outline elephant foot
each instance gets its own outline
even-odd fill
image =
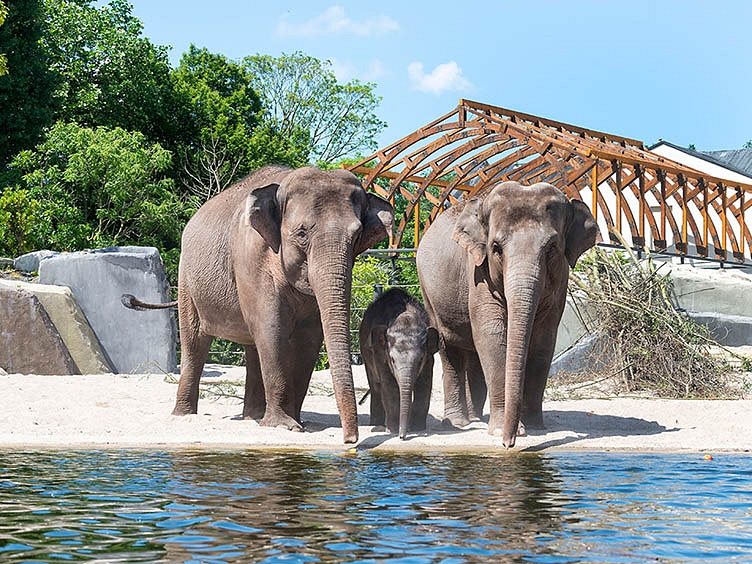
[[[503,430],[501,426],[491,427],[489,424],[488,433],[488,434],[492,436],[499,437],[503,435]]]
[[[442,426],[446,428],[463,428],[469,425],[472,421],[465,415],[449,415],[444,417],[442,421]]]
[[[520,421],[518,427],[517,432],[517,436],[525,436],[527,435],[527,431],[525,425],[522,421]]]
[[[529,414],[523,414],[521,419],[524,424],[527,428],[532,429],[540,430],[545,429],[542,412],[541,413]]]
[[[260,420],[264,417],[265,411],[265,407],[260,409],[254,408],[248,409],[244,409],[242,417],[246,420]]]
[[[383,425],[374,425],[371,429],[372,432],[384,432],[386,431],[386,427]]]
[[[489,418],[488,427],[488,434],[494,436],[502,436],[503,428],[503,417],[496,416],[492,413]]]
[[[177,404],[172,411],[172,415],[177,416],[182,416],[194,414],[197,414],[197,407],[193,407],[189,405]]]
[[[282,428],[296,432],[302,432],[303,428],[301,424],[291,417],[283,413],[268,413],[268,411],[259,422],[259,425],[269,427]]]

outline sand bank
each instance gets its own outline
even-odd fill
[[[4,400],[0,418],[0,447],[114,448],[127,447],[164,448],[268,448],[345,449],[328,371],[314,372],[308,396],[303,405],[304,433],[267,428],[241,418],[242,400],[234,397],[207,395],[200,399],[198,414],[178,418],[171,415],[177,387],[173,379],[162,374],[120,375],[107,374],[75,376],[1,375],[0,382]],[[518,439],[515,451],[563,449],[718,452],[752,450],[752,400],[711,401],[612,398],[557,401],[547,401],[544,405],[545,431],[535,431]],[[409,449],[425,451],[502,450],[500,438],[488,436],[485,423],[478,422],[463,430],[447,431],[440,424],[443,407],[440,380],[436,375],[427,432],[401,441],[395,436],[372,431],[368,423],[368,400],[359,409],[360,437],[357,449]],[[205,384],[227,379],[243,381],[244,368],[209,366]],[[368,388],[363,367],[353,367],[358,398]]]

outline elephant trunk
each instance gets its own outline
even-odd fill
[[[400,439],[404,440],[407,434],[413,397],[413,383],[415,378],[415,374],[411,372],[402,372],[398,377],[398,381],[400,393],[399,429],[398,434]]]
[[[510,271],[504,282],[504,291],[507,298],[508,317],[506,363],[504,397],[504,413],[502,433],[502,440],[505,447],[510,448],[514,446],[521,416],[529,344],[534,320],[540,296],[540,272],[537,266],[526,273],[522,267],[516,267]]]
[[[321,254],[322,260],[312,260],[309,279],[319,307],[335,396],[343,430],[343,443],[356,443],[359,437],[356,402],[351,365],[350,348],[350,329],[349,324],[352,266],[353,262],[351,246],[343,242],[335,248],[328,249]]]

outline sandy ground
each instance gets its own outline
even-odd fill
[[[3,405],[0,415],[0,447],[46,447],[67,448],[94,447],[199,448],[264,448],[349,449],[353,445],[344,445],[328,372],[315,372],[303,407],[304,433],[261,427],[255,421],[241,420],[242,399],[205,393],[199,402],[199,414],[182,417],[171,416],[176,390],[175,378],[163,374],[58,376],[0,375]],[[752,450],[752,400],[700,401],[613,398],[557,401],[547,401],[544,405],[545,431],[536,431],[518,438],[514,451],[536,451],[552,449],[716,452]],[[446,431],[440,424],[443,405],[439,373],[435,377],[427,434],[410,435],[404,442],[386,432],[373,432],[368,423],[368,401],[359,407],[360,439],[356,449],[444,451],[503,450],[500,438],[488,436],[486,424],[479,421],[462,430]],[[222,380],[243,381],[244,368],[208,366],[203,381],[205,387]],[[355,366],[354,373],[358,399],[368,387],[363,368]]]

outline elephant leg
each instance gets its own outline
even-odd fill
[[[467,352],[465,361],[467,389],[466,395],[468,402],[468,415],[472,421],[476,421],[481,420],[487,396],[487,386],[481,364],[476,350]]]
[[[527,362],[521,419],[526,428],[537,429],[544,429],[542,406],[545,389],[555,346],[558,323],[552,323],[548,320],[542,320],[533,327]]]
[[[470,422],[467,407],[466,384],[465,380],[466,374],[464,362],[465,352],[453,346],[444,344],[440,350],[440,357],[442,362],[443,374],[444,406],[444,416],[443,425],[453,427],[466,427]]]
[[[175,405],[172,414],[180,416],[197,413],[200,380],[205,362],[213,340],[213,336],[202,333],[200,329],[200,319],[190,297],[181,293],[179,303],[179,312],[181,347],[181,360],[180,377]]]
[[[425,431],[427,418],[429,409],[432,389],[433,369],[433,357],[427,359],[419,375],[414,384],[413,397],[413,404],[410,418],[409,427],[410,431]]]
[[[261,368],[266,406],[264,416],[258,423],[263,426],[286,428],[293,431],[302,431],[302,427],[296,418],[296,391],[294,382],[298,352],[293,346],[287,332],[282,331],[270,325],[267,330],[256,343]]]
[[[476,347],[478,356],[486,382],[489,402],[489,409],[490,413],[488,425],[488,434],[501,436],[503,425],[505,400],[506,343],[505,325],[501,325],[499,333],[493,334],[488,333],[481,338],[476,340]],[[497,313],[497,318],[504,319]]]
[[[301,415],[302,405],[307,394],[313,370],[319,357],[323,340],[323,333],[317,318],[313,324],[298,327],[292,341],[297,352],[296,357],[294,374],[295,402],[295,419],[302,424]]]
[[[370,416],[369,423],[374,429],[372,430],[379,430],[386,427],[386,415],[381,395],[381,390],[379,386],[371,388],[370,397]]]
[[[395,435],[399,431],[400,409],[400,393],[399,386],[395,378],[390,373],[386,378],[381,380],[380,394],[385,413],[387,431]]]
[[[244,419],[252,419],[259,420],[263,418],[266,407],[265,395],[258,352],[255,346],[245,346],[246,368],[246,373],[243,416]]]
[[[385,427],[386,421],[386,417],[382,400],[381,391],[381,387],[378,381],[378,376],[374,364],[373,355],[370,351],[362,350],[365,363],[365,368],[370,391],[370,413],[369,424],[374,427]]]

